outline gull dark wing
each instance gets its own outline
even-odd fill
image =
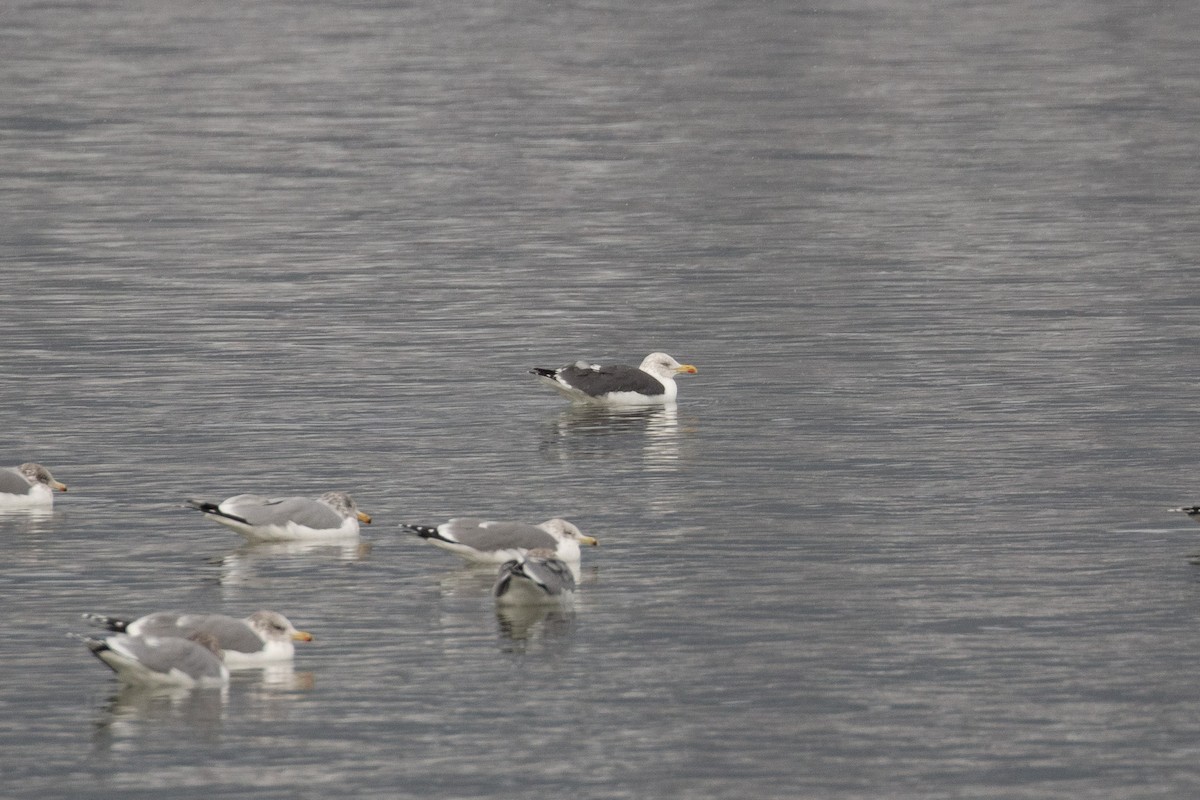
[[[597,397],[614,392],[633,392],[649,396],[662,395],[666,389],[660,381],[638,368],[624,365],[603,366],[597,369],[587,366],[572,365],[558,371],[558,376],[572,387],[593,397]]]

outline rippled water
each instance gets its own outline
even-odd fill
[[[4,464],[38,459],[72,488],[49,513],[0,516],[6,636],[0,640],[0,781],[10,797],[663,797],[1193,797],[1199,788],[1200,690],[1192,673],[1200,648],[1197,526],[1165,508],[1200,501],[1195,471],[1198,216],[1199,10],[1185,4],[1084,2],[543,4],[93,2],[13,2],[0,17],[0,415]],[[290,668],[237,674],[228,692],[163,697],[124,691],[73,639],[82,614],[199,608],[239,615],[274,607],[317,636]],[[499,616],[487,593],[493,577],[401,533],[396,525],[463,513],[535,521],[562,514],[602,541],[586,554],[575,612]],[[376,521],[355,544],[254,547],[181,507],[184,497],[321,492],[346,488]],[[636,361],[654,349],[697,365],[674,408],[608,414],[569,408],[524,371],[583,359]]]

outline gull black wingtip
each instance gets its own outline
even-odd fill
[[[125,632],[127,627],[131,623],[127,620],[89,612],[85,612],[80,616],[91,624],[115,632]]]
[[[64,634],[68,638],[81,643],[89,649],[92,653],[97,654],[102,651],[109,649],[108,644],[102,639],[71,632]]]
[[[231,514],[221,510],[218,504],[193,498],[189,498],[186,502],[185,507],[201,511],[203,513],[222,517],[249,525],[249,521],[237,515]]]
[[[423,539],[436,538],[442,538],[438,532],[436,527],[432,526],[415,524],[402,523],[399,527]]]

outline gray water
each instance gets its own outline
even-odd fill
[[[1167,507],[1200,502],[1195,470],[1200,162],[1200,5],[1179,2],[786,2],[544,3],[11,2],[0,11],[0,463],[40,460],[71,487],[50,513],[1,516],[0,792],[4,797],[1189,798],[1200,792],[1200,566],[1200,528]],[[83,611],[134,615],[162,608],[282,612],[316,636],[289,669],[237,673],[228,693],[161,697],[126,691],[73,639]],[[492,577],[399,531],[401,521],[436,522],[457,513],[536,521],[562,514],[602,542],[586,553],[576,612],[499,618],[487,592]],[[187,496],[317,493],[347,489],[376,522],[347,546],[256,546],[180,507]],[[579,359],[633,361],[660,349],[700,368],[681,382],[679,408],[611,415],[574,411],[524,372]]]

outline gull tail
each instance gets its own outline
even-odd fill
[[[553,379],[555,377],[557,370],[553,369],[539,368],[535,368],[529,369],[529,373],[540,377]]]
[[[194,498],[189,498],[186,502],[187,506],[198,510],[203,513],[222,517],[249,525],[249,521],[239,516],[228,513],[220,509],[218,504]]]
[[[112,631],[121,632],[125,632],[127,627],[132,621],[91,613],[85,613],[81,616],[91,624]]]
[[[66,634],[66,637],[79,641],[89,648],[95,654],[110,648],[104,640],[71,632]]]
[[[503,597],[512,587],[514,578],[530,579],[524,569],[522,560],[518,559],[504,562],[499,569],[499,577],[493,588],[493,595],[497,598]]]
[[[400,527],[415,534],[423,539],[438,539],[442,541],[451,541],[440,534],[435,526],[408,524],[402,524]]]

